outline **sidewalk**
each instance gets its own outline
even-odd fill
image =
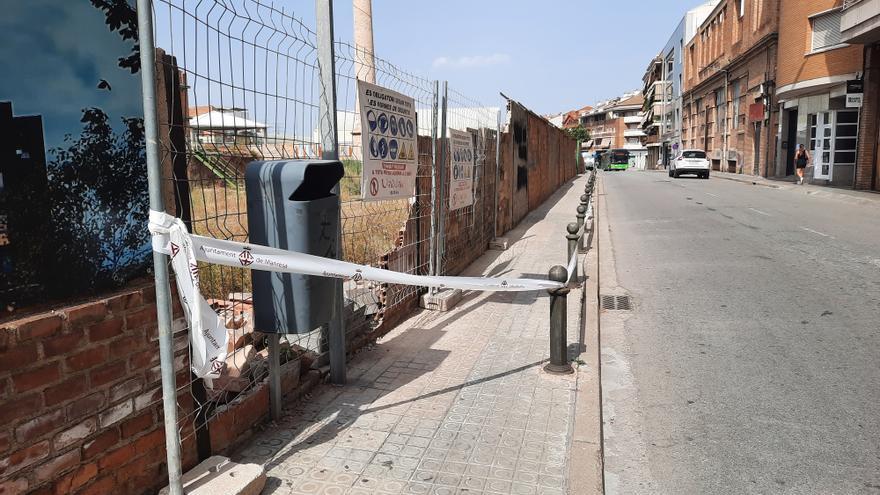
[[[723,179],[784,190],[790,190],[818,197],[832,198],[851,203],[880,205],[880,194],[869,191],[860,191],[836,187],[809,184],[797,185],[793,178],[767,178],[756,176],[713,171],[711,176]]]
[[[575,459],[570,455],[575,426],[575,410],[585,407],[576,400],[579,377],[592,369],[561,377],[547,374],[541,369],[549,356],[549,295],[544,291],[516,293],[467,292],[457,307],[447,313],[420,311],[380,339],[376,346],[357,355],[349,365],[349,385],[342,387],[321,386],[300,404],[285,410],[280,422],[269,425],[232,456],[233,461],[263,463],[269,479],[263,494],[455,494],[568,494],[570,462],[581,462],[571,471],[595,470],[595,460]],[[582,176],[563,188],[506,235],[513,245],[505,252],[489,251],[462,275],[545,277],[552,264],[566,265],[565,225],[575,220],[575,211],[587,177]],[[568,339],[573,356],[579,351],[582,288],[568,295]]]

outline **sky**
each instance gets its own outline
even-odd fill
[[[377,55],[409,71],[433,79],[448,80],[450,86],[488,106],[503,106],[499,91],[541,114],[557,113],[582,107],[642,86],[641,79],[651,58],[661,50],[686,11],[698,5],[700,0],[551,0],[535,1],[513,0],[373,0],[374,45]],[[353,40],[352,1],[336,0],[334,4],[336,38]],[[313,2],[288,1],[308,19],[314,12],[301,8]]]

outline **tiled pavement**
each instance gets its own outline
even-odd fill
[[[235,461],[263,463],[269,478],[264,494],[541,494],[565,494],[575,395],[575,375],[561,377],[546,374],[541,367],[548,357],[549,296],[544,292],[518,293],[469,293],[450,313],[419,312],[389,333],[372,349],[358,354],[350,364],[347,387],[322,386],[298,405],[285,410],[284,417],[261,432],[232,457]],[[506,252],[489,252],[468,270],[468,275],[545,275],[551,264],[565,264],[564,227],[571,221],[586,178],[580,178],[531,214],[508,236],[516,242]],[[578,290],[569,294],[569,343],[576,342],[578,315]]]

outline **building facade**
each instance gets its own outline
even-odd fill
[[[685,45],[683,52],[683,77],[681,142],[684,147],[706,150],[714,170],[765,176],[775,174],[776,148],[776,135],[778,112],[775,93],[779,19],[779,0],[723,0],[714,6],[697,28],[693,39]]]
[[[660,132],[660,125],[662,110],[662,106],[659,100],[662,96],[663,91],[662,58],[658,55],[652,59],[643,77],[643,90],[644,98],[642,128],[646,135],[644,143],[647,151],[647,169],[653,169],[662,168]]]
[[[858,80],[863,67],[863,47],[843,42],[841,31],[842,0],[780,0],[780,17],[785,20],[779,26],[778,68],[776,94],[780,115],[777,139],[779,143],[775,176],[783,177],[795,174],[794,154],[798,145],[804,145],[812,158],[804,175],[811,183],[850,187],[855,184],[855,175],[860,115],[859,107],[846,107],[847,81]]]
[[[581,124],[589,131],[591,139],[587,142],[583,149],[590,154],[600,153],[612,149],[626,149],[630,151],[631,159],[631,166],[642,169],[646,167],[647,157],[647,149],[644,142],[647,135],[642,128],[644,98],[641,91],[633,91],[616,98],[598,103],[591,110],[581,117]]]
[[[878,161],[878,142],[880,142],[880,91],[880,0],[847,0],[843,6],[841,18],[841,42],[861,45],[863,52],[862,80],[863,92],[856,157],[854,188],[880,190],[880,161]]]

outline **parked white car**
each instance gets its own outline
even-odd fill
[[[669,177],[678,177],[684,174],[694,174],[704,179],[708,179],[710,174],[710,163],[704,150],[690,149],[692,150],[683,150],[672,162],[668,171]]]

